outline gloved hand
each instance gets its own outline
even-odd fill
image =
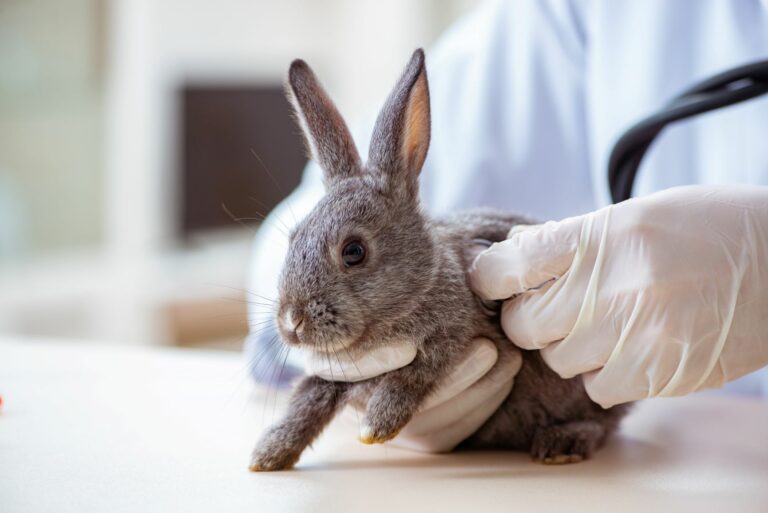
[[[582,373],[588,396],[604,407],[648,397],[683,395],[704,388],[717,387],[768,364],[768,188],[739,186],[691,186],[671,189],[608,207],[589,214],[536,226],[514,228],[506,241],[492,246],[475,260],[469,275],[473,289],[485,299],[506,299],[522,292],[519,297],[504,302],[501,324],[511,341],[525,349],[540,349],[544,360],[565,379]]]
[[[499,361],[495,345],[489,339],[480,338],[473,340],[473,348],[443,381],[402,431],[389,444],[424,452],[448,452],[474,432],[493,414],[510,392],[516,375],[522,363],[522,358],[519,352],[514,353],[512,358]],[[346,354],[330,357],[313,353],[306,354],[306,372],[329,380],[354,382],[373,377],[402,367],[410,363],[416,355],[416,349],[412,344],[405,342],[401,344],[384,346],[353,360]]]

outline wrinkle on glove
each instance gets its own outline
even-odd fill
[[[513,342],[524,349],[540,349],[543,359],[565,379],[582,373],[589,397],[604,407],[648,397],[684,395],[701,389],[718,387],[768,364],[768,188],[753,186],[690,186],[675,188],[607,207],[586,215],[541,225],[513,229],[508,240],[494,245],[476,259],[470,271],[470,282],[477,293],[488,299],[505,299],[522,292],[517,298],[505,302],[502,311],[502,327]]]

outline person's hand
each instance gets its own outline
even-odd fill
[[[496,410],[511,391],[515,377],[522,363],[522,358],[518,350],[500,361],[495,345],[489,339],[480,338],[473,340],[473,347],[464,358],[440,384],[402,431],[390,443],[397,446],[425,452],[448,452],[477,430]],[[416,355],[416,349],[412,344],[405,342],[401,344],[383,346],[354,359],[345,354],[329,356],[312,353],[307,355],[306,372],[328,380],[353,382],[373,377],[403,367],[412,361]]]
[[[716,387],[768,364],[768,187],[725,186],[692,186],[671,189],[608,207],[586,215],[529,227],[515,227],[506,241],[494,245],[476,259],[469,273],[473,290],[486,299],[508,299],[502,309],[502,325],[510,340],[524,349],[540,349],[544,360],[564,379],[581,374],[590,398],[605,407],[646,397],[683,395],[700,389]]]

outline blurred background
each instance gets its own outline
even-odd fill
[[[469,0],[272,0],[0,0],[0,334],[71,337],[99,342],[239,348],[247,331],[245,283],[250,245],[261,218],[297,184],[306,161],[301,142],[282,93],[282,80],[291,60],[300,56],[311,63],[351,124],[375,111],[416,46],[429,46],[449,24],[473,6]]]

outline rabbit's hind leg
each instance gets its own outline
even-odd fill
[[[531,446],[531,455],[533,459],[545,464],[559,464],[576,463],[589,458],[603,443],[607,434],[605,428],[600,422],[591,420],[576,421],[539,428],[534,435]]]

